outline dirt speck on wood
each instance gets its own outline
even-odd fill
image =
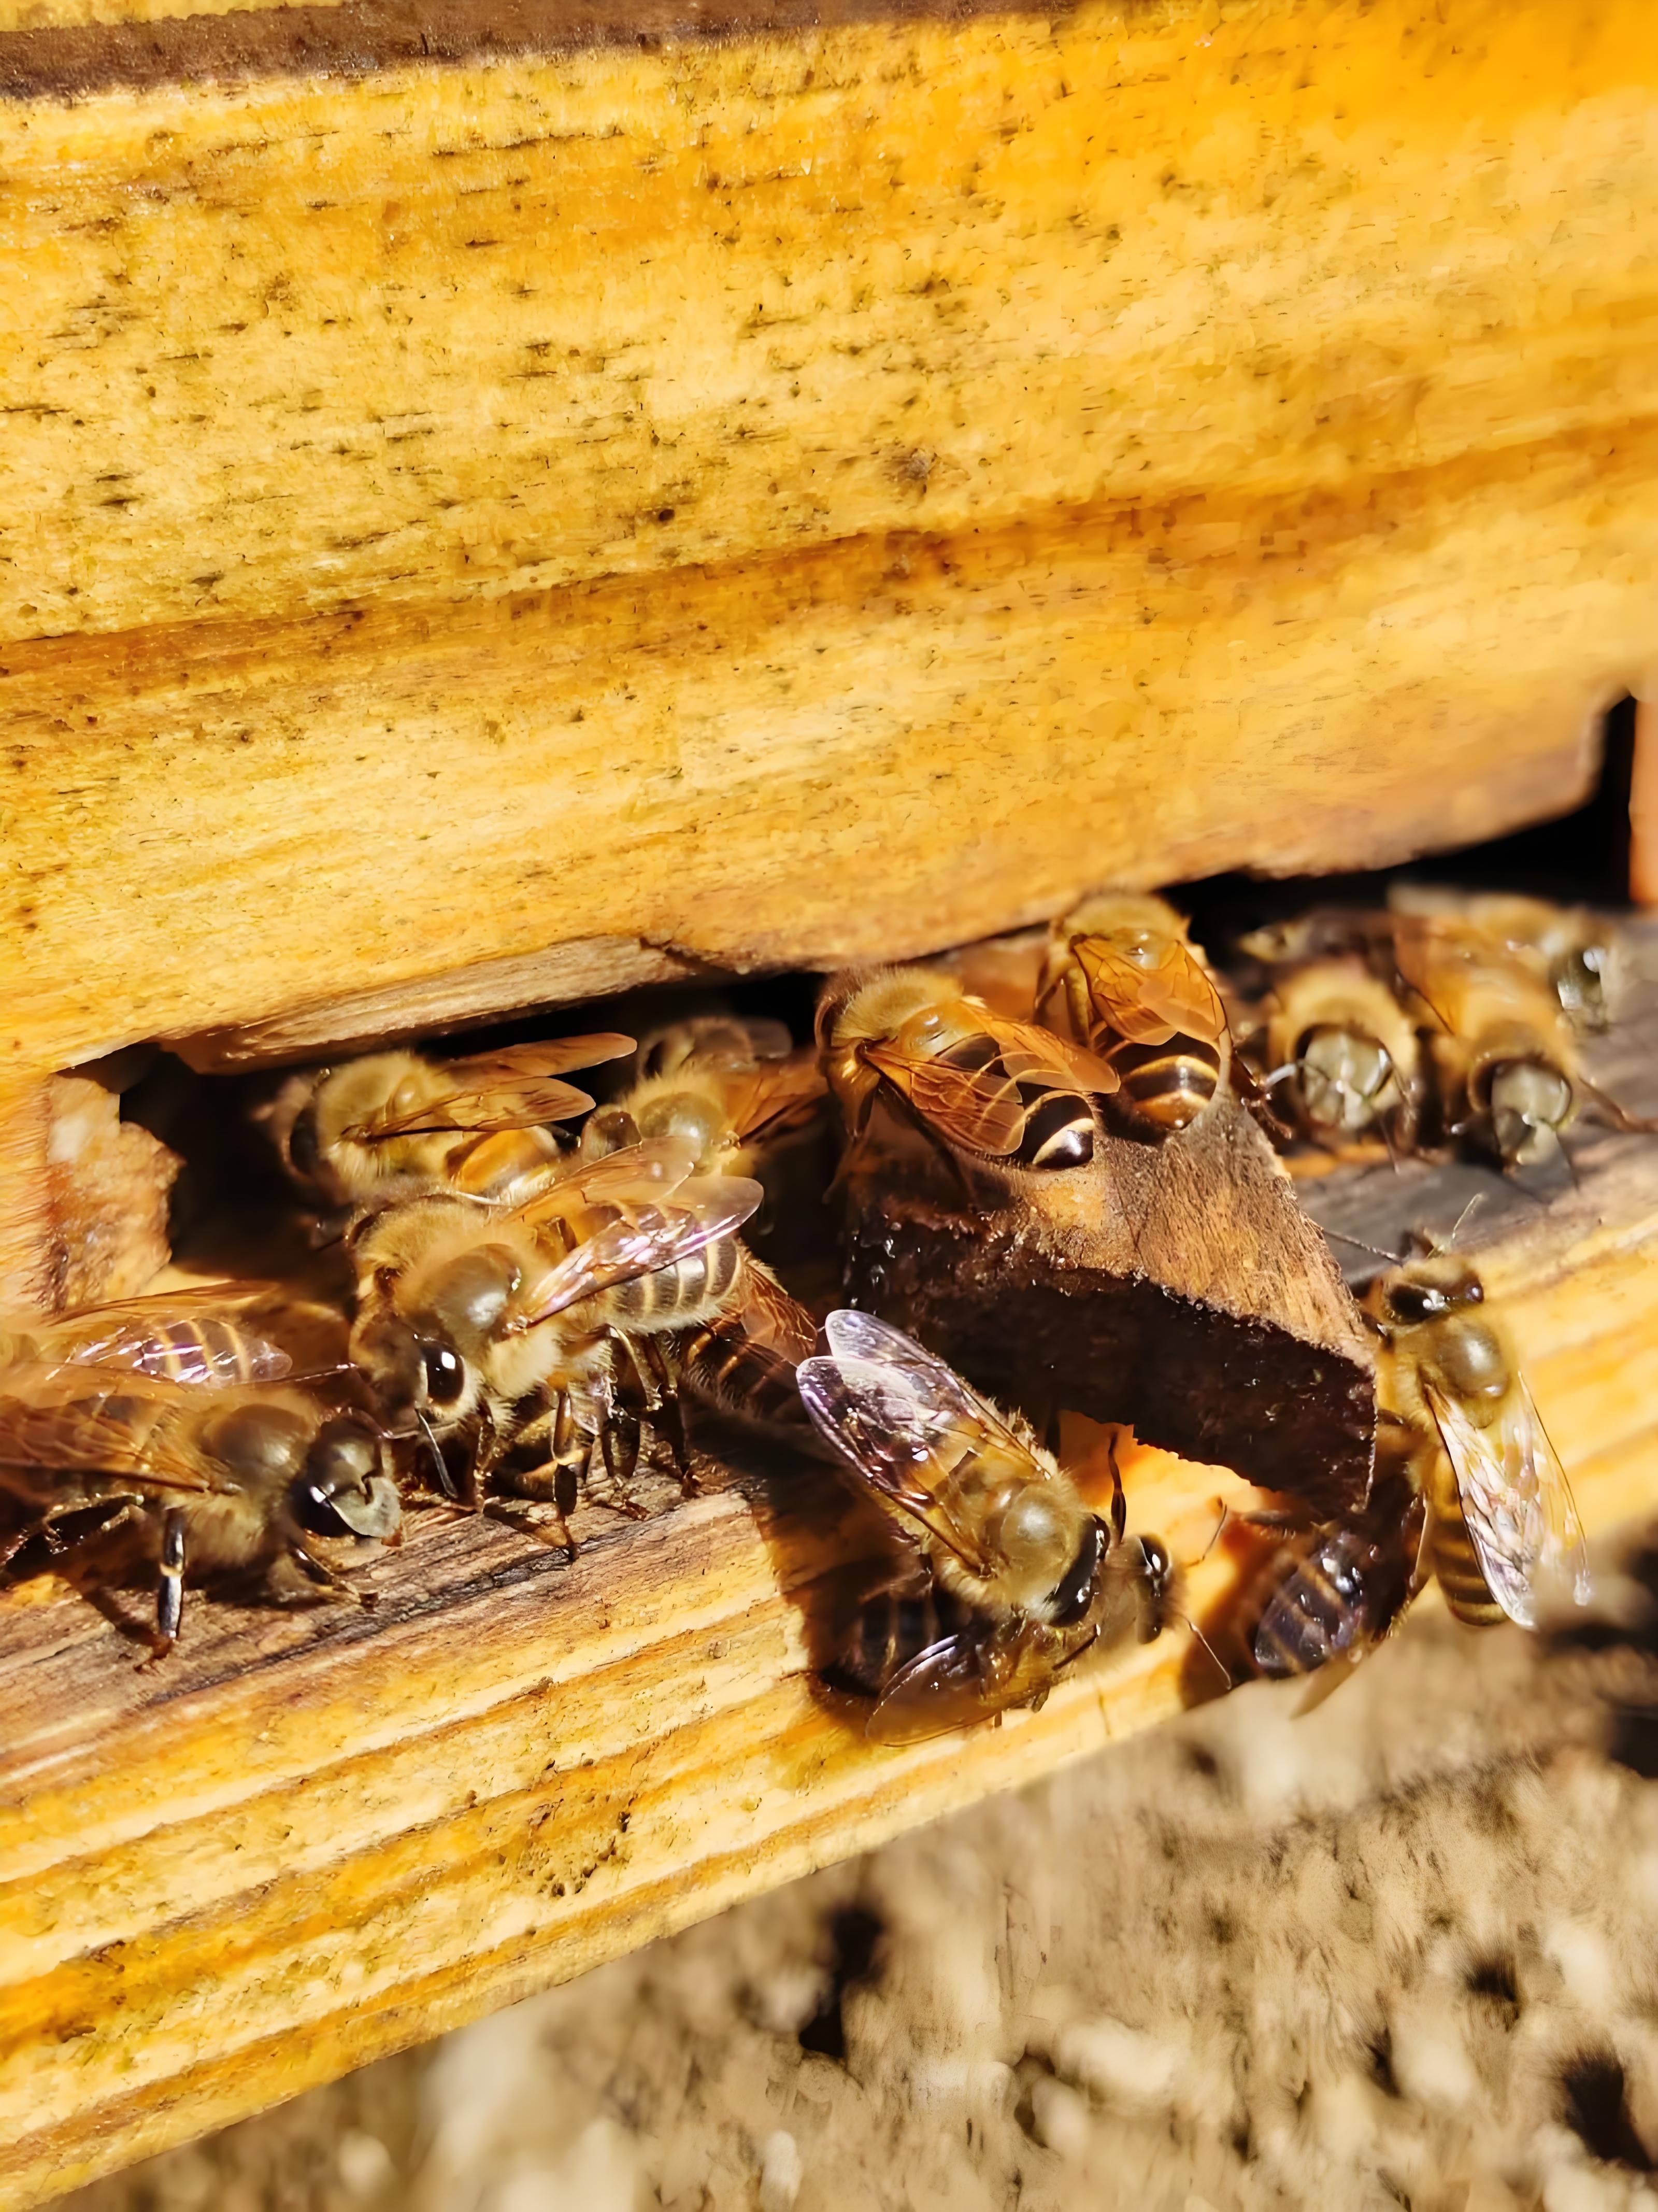
[[[1509,1630],[1476,1636],[1426,1606],[1394,1643],[1314,1713],[1297,1718],[1300,1692],[1254,1687],[1054,1778],[762,1899],[470,2029],[64,2201],[79,2212],[984,2212],[1016,2205],[1033,2212],[1658,2212],[1658,1663],[1647,1640],[1612,1632],[1552,1649]]]

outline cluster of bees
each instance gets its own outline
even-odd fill
[[[714,1015],[679,1022],[648,1039],[588,1034],[446,1062],[393,1051],[290,1078],[265,1110],[266,1128],[297,1193],[339,1234],[353,1282],[343,1358],[328,1355],[325,1312],[246,1285],[162,1293],[33,1323],[0,1343],[0,1486],[16,1510],[0,1563],[95,1558],[154,1577],[157,1656],[178,1638],[185,1579],[260,1576],[272,1594],[355,1596],[350,1565],[398,1535],[410,1487],[465,1510],[516,1500],[569,1543],[568,1516],[584,1492],[624,1511],[644,1449],[692,1479],[683,1413],[687,1399],[823,1448],[890,1520],[901,1565],[869,1593],[841,1647],[836,1678],[869,1698],[872,1735],[908,1741],[1036,1700],[1083,1653],[1157,1635],[1177,1606],[1178,1577],[1162,1542],[1128,1532],[1121,1480],[1102,1516],[1021,1415],[999,1409],[920,1345],[872,1316],[842,1308],[820,1322],[746,1243],[774,1152],[835,1106],[851,1159],[896,1120],[948,1160],[970,1207],[1005,1206],[1024,1181],[1087,1167],[1105,1134],[1178,1144],[1234,1089],[1278,1141],[1337,1149],[1480,1146],[1506,1166],[1528,1163],[1585,1113],[1631,1123],[1582,1074],[1580,1034],[1612,1019],[1620,969],[1618,939],[1591,916],[1509,899],[1437,911],[1319,914],[1245,941],[1253,992],[1217,975],[1161,900],[1112,895],[1054,924],[1028,1020],[991,1007],[944,969],[890,969],[831,979],[808,1048],[775,1024]],[[1432,1575],[1464,1620],[1534,1622],[1552,1583],[1588,1596],[1582,1540],[1566,1480],[1475,1269],[1448,1248],[1429,1248],[1378,1277],[1366,1302],[1382,1346],[1376,1479],[1350,1516],[1275,1526],[1272,1557],[1243,1595],[1236,1640],[1247,1671],[1282,1676],[1361,1656]],[[600,1106],[567,1077],[628,1058],[627,1080]]]

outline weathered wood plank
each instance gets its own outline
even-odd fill
[[[361,1031],[359,995],[446,977],[440,995],[479,1013],[501,1010],[500,961],[577,940],[613,940],[585,973],[637,976],[641,947],[717,967],[812,966],[929,949],[1054,913],[1104,876],[1153,884],[1251,861],[1297,871],[1471,840],[1572,804],[1593,772],[1594,714],[1650,648],[1649,580],[1658,571],[1658,425],[1613,453],[1530,451],[1460,487],[1394,484],[1384,519],[1369,488],[1273,511],[1193,501],[1149,539],[1121,512],[1096,510],[960,540],[862,539],[755,569],[688,569],[469,605],[14,646],[0,659],[0,732],[13,749],[3,829],[15,883],[7,1046],[38,1067],[143,1037],[213,1029],[279,1014],[287,1050]],[[1562,538],[1583,550],[1563,577]]]
[[[1101,501],[1141,513],[1197,493],[1265,500],[1625,428],[1649,414],[1658,28],[1641,0],[1602,0],[1564,15],[1546,0],[1402,0],[1108,4],[1057,13],[835,24],[817,33],[523,56],[488,64],[121,90],[68,106],[39,99],[0,110],[0,240],[30,274],[3,302],[9,416],[0,533],[0,640],[493,593],[780,551],[915,525],[944,534]]]
[[[933,948],[1049,910],[1104,875],[1152,882],[1238,864],[1309,869],[1467,840],[1571,804],[1589,774],[1595,709],[1649,674],[1658,520],[1650,392],[1658,21],[1642,3],[1168,2],[938,21],[915,15],[621,47],[618,21],[514,16],[507,56],[318,77],[255,55],[236,82],[187,75],[193,20],[136,29],[94,97],[60,102],[39,32],[0,37],[0,252],[29,276],[0,298],[0,703],[9,1063],[37,1073],[145,1035],[213,1035],[202,1054],[298,1053],[441,1006],[456,1021],[691,961],[739,968]]]

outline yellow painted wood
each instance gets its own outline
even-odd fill
[[[932,947],[1035,916],[1106,875],[1150,882],[1224,866],[1327,866],[1457,842],[1569,805],[1585,783],[1594,710],[1650,672],[1658,532],[1649,362],[1658,295],[1658,19],[1643,0],[1168,2],[1168,5],[874,23],[344,74],[165,83],[0,106],[0,258],[27,276],[0,295],[0,840],[6,1057],[26,1073],[151,1035],[216,1034],[202,1053],[299,1052],[441,1005],[458,1020],[692,957],[742,967]],[[0,39],[0,67],[44,68],[21,33]]]
[[[805,1670],[860,1577],[871,1533],[821,1468],[724,1491],[623,1531],[592,1515],[576,1566],[503,1528],[419,1517],[406,1552],[374,1569],[379,1613],[276,1615],[197,1600],[180,1651],[160,1674],[136,1673],[132,1649],[81,1601],[31,1585],[0,1607],[0,2204],[15,2208],[406,2045],[985,1794],[1031,1779],[1177,1709],[1184,1634],[1071,1677],[1038,1714],[904,1751],[872,1749]],[[1658,1405],[1658,1158],[1626,1141],[1546,1216],[1480,1252],[1592,1529],[1650,1509]],[[1203,1551],[1230,1476],[1146,1452],[1127,1461],[1132,1525],[1162,1531],[1188,1561]],[[1221,1547],[1191,1573],[1194,1607],[1219,1603],[1230,1569]]]

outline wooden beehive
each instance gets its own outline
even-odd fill
[[[54,1305],[137,1285],[161,1258],[167,1163],[118,1111],[125,1048],[161,1041],[202,1071],[255,1067],[652,981],[914,954],[1040,918],[1096,882],[1351,867],[1461,844],[1570,807],[1594,781],[1600,710],[1653,679],[1658,525],[1649,356],[1658,296],[1658,17],[1638,0],[1126,0],[1064,9],[676,8],[651,0],[392,0],[171,13],[167,0],[0,0],[0,1264],[8,1302]],[[1150,1719],[1178,1697],[1169,1651],[962,1745],[872,1753],[809,1686],[816,1590],[847,1555],[835,1504],[779,1498],[760,1480],[558,1562],[499,1529],[420,1530],[368,1622],[205,1608],[174,1671],[141,1678],[102,1620],[63,1601],[0,1608],[8,1805],[0,1814],[0,2201],[18,2205],[410,2040]],[[1494,1247],[1548,1414],[1598,1520],[1640,1504],[1658,1338],[1656,1172],[1639,1146],[1607,1143],[1576,1199]],[[1136,1493],[1146,1522],[1202,1522],[1214,1477],[1163,1463]]]

